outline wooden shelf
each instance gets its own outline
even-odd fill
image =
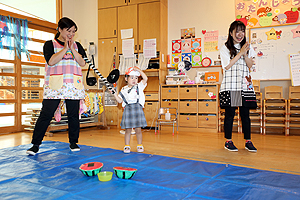
[[[198,66],[194,66],[191,68],[205,68],[218,67],[222,67],[222,65],[212,65],[208,67]],[[175,67],[167,67],[167,69],[175,69]]]
[[[80,128],[84,127],[93,126],[101,126],[106,127],[105,108],[105,97],[104,90],[100,89],[89,89],[88,92],[102,93],[102,104],[104,108],[104,111],[99,115],[92,115],[88,117],[82,117],[80,120]],[[58,123],[53,118],[51,121],[46,134],[50,137],[54,135],[50,132],[53,131],[68,129],[68,123],[67,116],[62,114],[61,119]],[[30,114],[32,116],[26,116],[26,118],[32,119],[30,120],[26,120],[26,122],[30,122],[29,123],[25,129],[26,130],[33,131],[36,121],[39,117],[40,109],[32,108],[28,108],[26,114]]]

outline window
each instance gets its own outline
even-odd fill
[[[22,15],[11,12],[7,10],[1,10],[0,6],[0,11],[1,15],[16,18],[28,20],[28,33],[29,41],[27,46],[28,52],[21,51],[21,56],[17,56],[14,37],[7,37],[1,41],[3,46],[0,49],[0,128],[0,133],[4,133],[22,131],[24,127],[31,125],[28,121],[31,115],[28,114],[28,109],[33,108],[40,108],[41,106],[43,89],[45,61],[43,55],[43,45],[46,40],[53,39],[56,32],[56,24],[35,18],[29,15]]]

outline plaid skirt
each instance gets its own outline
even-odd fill
[[[147,125],[146,119],[144,113],[142,106],[138,103],[133,103],[135,104],[127,104],[125,107],[123,112],[121,124],[120,124],[122,129],[133,128],[146,127]]]

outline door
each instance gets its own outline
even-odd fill
[[[112,38],[117,37],[117,8],[108,8],[106,9],[102,9],[98,10],[98,38]]]
[[[117,49],[117,38],[111,38],[109,39],[102,39],[98,40],[98,62],[99,64],[98,69],[101,74],[106,78],[111,71],[113,70],[113,65],[112,67],[114,55]],[[117,61],[116,62],[117,64]]]
[[[134,47],[135,53],[137,53],[138,41],[137,21],[137,5],[132,5],[128,6],[120,7],[118,9],[118,54],[122,54],[122,47],[121,30],[125,29],[129,29],[133,28]]]
[[[150,3],[140,4],[138,8],[139,18],[138,26],[139,28],[139,33],[138,31],[139,37],[139,51],[142,52],[143,50],[143,41],[146,39],[152,39],[156,38],[156,41],[157,51],[159,51],[160,41],[160,2],[152,2],[154,3]]]

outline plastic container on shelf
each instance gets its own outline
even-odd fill
[[[171,118],[171,113],[170,115],[169,110],[168,108],[167,113],[165,113],[165,120],[170,120]]]

